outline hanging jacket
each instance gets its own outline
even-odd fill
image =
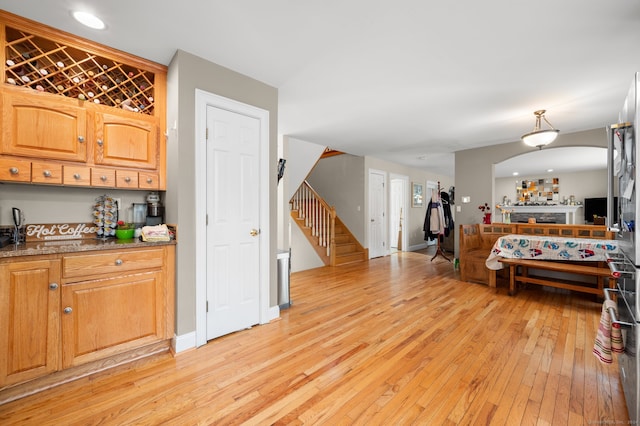
[[[445,232],[445,224],[444,213],[441,202],[437,196],[435,191],[432,191],[432,195],[431,200],[428,206],[423,226],[423,230],[425,233],[424,239],[428,241],[436,238]]]

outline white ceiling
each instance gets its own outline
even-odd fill
[[[0,0],[0,8],[166,65],[179,48],[273,86],[279,89],[278,132],[356,155],[368,155],[453,177],[453,153],[458,150],[517,141],[522,134],[533,129],[535,109],[546,109],[549,121],[564,133],[600,128],[615,122],[634,73],[640,70],[640,3],[636,0],[541,0],[534,2],[505,0],[438,2],[419,0],[184,0],[112,0],[99,2],[86,0]],[[70,9],[93,10],[107,22],[106,32],[83,28],[70,17]]]

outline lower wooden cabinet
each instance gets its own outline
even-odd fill
[[[21,260],[0,265],[0,387],[29,380],[58,370],[61,366],[60,337],[60,259],[49,259],[47,260]]]
[[[0,263],[0,388],[104,359],[173,338],[173,320],[175,257],[175,245],[166,245],[116,250],[105,250],[55,255],[19,257]]]
[[[162,273],[158,271],[105,279],[92,280],[63,285],[62,294],[62,313],[63,361],[64,368],[98,359],[160,340],[164,338],[164,322],[162,317],[164,310]]]

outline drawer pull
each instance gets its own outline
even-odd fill
[[[149,185],[150,184],[153,182],[153,179],[149,177],[148,177],[146,181]]]
[[[72,309],[71,307],[65,307],[63,311],[66,314],[71,314],[73,310]]]
[[[85,140],[86,139],[82,136],[78,136],[78,141],[79,143],[83,143]]]
[[[118,259],[115,261],[115,265],[117,266],[121,266],[123,263],[124,262],[120,259]]]
[[[54,282],[49,284],[49,288],[50,290],[54,290],[58,289],[59,285],[58,284]]]
[[[103,145],[103,141],[102,139],[98,139],[97,142],[98,145],[101,146]]]
[[[51,177],[51,171],[47,170],[44,170],[43,173],[44,177]]]
[[[99,178],[104,182],[106,182],[108,180],[107,176],[103,175]]]
[[[131,178],[128,176],[127,175],[124,179],[125,182],[127,183],[131,182]]]
[[[78,173],[76,173],[73,175],[74,179],[79,180],[81,177],[82,176]]]
[[[15,167],[11,167],[9,170],[12,175],[17,175],[19,173],[19,169]]]

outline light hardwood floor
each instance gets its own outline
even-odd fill
[[[165,355],[80,380],[0,406],[0,424],[43,425],[99,424],[104,425],[288,424],[367,425],[472,425],[548,425],[627,424],[628,418],[615,360],[612,366],[601,365],[591,353],[602,306],[594,297],[535,286],[509,298],[504,287],[495,292],[485,286],[460,281],[451,264],[439,256],[431,262],[432,251],[401,253],[361,263],[294,273],[291,280],[292,308],[283,311],[279,320],[209,342],[206,346],[173,357]]]

